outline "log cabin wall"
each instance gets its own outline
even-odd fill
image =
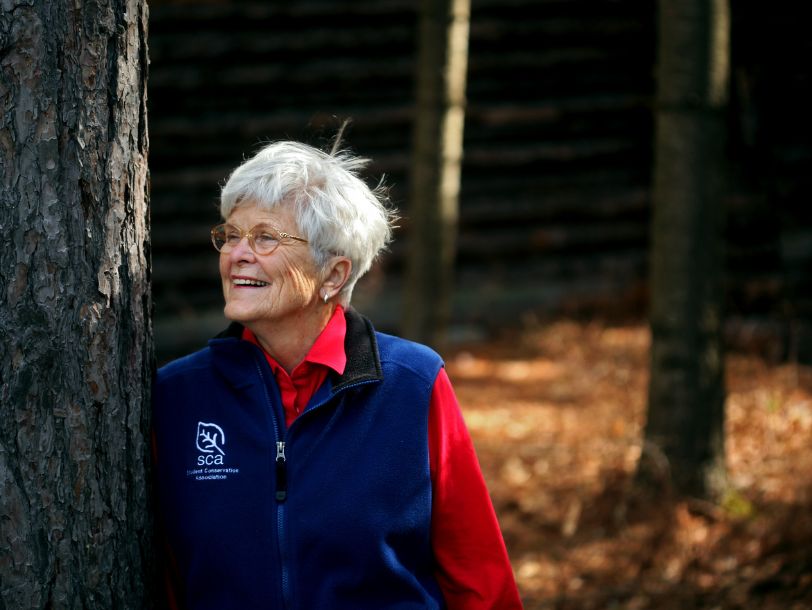
[[[655,31],[654,1],[640,0],[473,0],[455,313],[459,334],[559,315],[641,316],[645,308]],[[216,258],[207,231],[217,220],[217,191],[229,172],[264,141],[294,137],[325,148],[344,117],[352,118],[346,141],[354,151],[373,160],[367,175],[371,183],[384,175],[403,217],[393,248],[357,288],[354,303],[383,329],[397,330],[404,254],[409,245],[408,164],[411,135],[417,2],[410,0],[301,0],[282,2],[157,2],[151,4],[149,86],[152,194],[153,270],[157,347],[160,361],[195,348],[224,325]],[[812,318],[808,273],[812,256],[812,219],[804,204],[811,187],[800,166],[809,160],[809,143],[788,126],[810,100],[807,70],[797,58],[784,64],[779,78],[772,67],[788,57],[777,51],[766,53],[753,41],[764,33],[765,21],[752,2],[742,2],[734,12],[734,90],[731,117],[732,194],[728,203],[729,308],[738,320],[755,320],[782,330]],[[765,27],[785,46],[807,44],[782,34],[796,23],[775,17],[772,10]],[[796,114],[783,115],[772,96],[776,90],[791,90]]]

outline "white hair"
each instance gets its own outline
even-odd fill
[[[271,210],[280,205],[291,205],[300,231],[308,241],[315,262],[321,269],[333,255],[345,256],[352,261],[351,275],[340,293],[339,302],[348,306],[356,281],[367,272],[374,261],[391,240],[393,224],[397,218],[382,184],[371,190],[357,174],[370,162],[345,151],[327,153],[305,144],[292,141],[280,141],[269,144],[233,171],[221,191],[220,214],[226,220],[240,204],[257,204],[261,209]]]

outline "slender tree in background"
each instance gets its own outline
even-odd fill
[[[714,497],[725,485],[724,446],[724,376],[721,338],[722,322],[722,209],[724,117],[728,94],[729,18],[728,0],[660,0],[653,217],[650,269],[651,303],[650,319],[652,335],[650,379],[644,449],[638,473],[642,478],[668,476],[678,493]]]
[[[6,0],[0,14],[0,234],[4,241],[0,254],[0,409],[0,608],[150,608],[150,524],[147,485],[149,447],[148,408],[152,360],[148,255],[146,84],[147,72],[147,8],[144,0]]]
[[[409,205],[410,227],[410,246],[404,304],[403,331],[408,337],[440,347],[444,343],[451,307],[461,171],[470,9],[470,0],[421,0],[418,44],[416,110],[411,170],[411,193]]]

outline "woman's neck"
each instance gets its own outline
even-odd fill
[[[336,306],[331,304],[330,306],[323,306],[309,312],[305,310],[283,321],[264,322],[260,321],[244,324],[256,337],[260,345],[281,366],[290,374],[295,368],[306,356],[334,313]]]

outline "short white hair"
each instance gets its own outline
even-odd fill
[[[321,269],[333,255],[342,255],[352,261],[351,275],[340,293],[339,302],[348,306],[356,281],[369,270],[373,262],[391,240],[393,225],[397,218],[395,210],[391,206],[383,183],[372,189],[359,177],[359,172],[370,162],[345,150],[328,153],[302,143],[291,141],[278,141],[265,146],[255,155],[233,171],[221,191],[220,213],[225,221],[241,203],[255,204],[264,209],[271,210],[280,205],[291,205],[300,231],[307,240],[317,266]]]

